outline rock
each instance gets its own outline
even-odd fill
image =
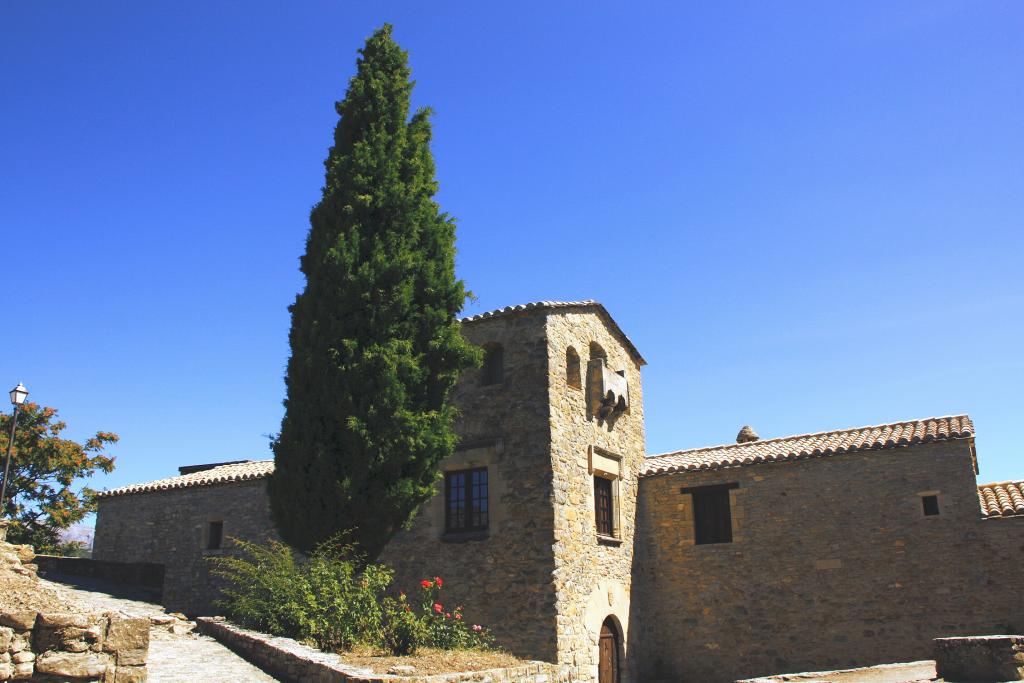
[[[6,681],[11,679],[13,672],[13,668],[12,664],[8,661],[0,661],[0,681]],[[6,656],[6,652],[2,654]]]
[[[194,622],[177,622],[170,625],[169,632],[175,635],[186,635],[195,629],[196,625]]]
[[[414,675],[416,671],[416,667],[409,665],[396,665],[389,668],[387,672],[388,674],[399,675]]]
[[[8,627],[0,627],[0,653],[6,653],[14,636],[14,630]]]
[[[20,562],[24,564],[30,563],[36,556],[34,549],[31,545],[13,545],[13,551],[17,556]]]
[[[11,680],[28,680],[32,678],[34,674],[34,668],[35,664],[32,662],[27,662],[21,664],[13,665],[13,671],[11,676]]]
[[[38,657],[35,663],[35,667],[38,673],[48,674],[73,678],[98,678],[103,676],[107,671],[109,660],[106,656],[89,652],[75,653],[48,651]]]
[[[157,626],[165,626],[174,622],[176,619],[175,617],[165,614],[158,615],[152,616],[151,615],[150,620],[151,624]]]
[[[6,626],[12,628],[17,631],[25,631],[34,628],[37,612],[26,609],[25,611],[20,611],[0,612],[0,626]]]
[[[36,655],[32,652],[27,650],[22,651],[14,654],[11,658],[15,664],[19,664],[27,662],[32,662],[36,659]]]
[[[175,613],[169,613],[169,616],[173,617],[181,621],[188,621],[188,619],[184,614],[177,612],[173,612]]]
[[[114,679],[114,683],[145,683],[147,676],[147,671],[145,667],[131,666],[123,666],[119,665],[116,669]]]
[[[12,653],[16,653],[29,648],[29,644],[30,634],[16,634],[9,645],[9,651]]]
[[[111,615],[105,638],[103,642],[103,649],[108,652],[116,652],[136,650],[148,651],[150,621],[146,618],[130,618]]]
[[[71,627],[83,630],[83,632],[93,624],[96,618],[82,613],[62,612],[55,612],[51,613],[39,613],[39,628],[46,628],[57,629]]]

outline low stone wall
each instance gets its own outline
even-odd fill
[[[102,681],[106,683],[133,683],[146,681],[146,661],[149,643],[149,619],[129,618],[113,614],[95,615],[76,613],[39,613],[32,611],[0,612],[0,680],[63,681],[70,678],[80,681]]]
[[[101,579],[113,582],[119,585],[129,585],[140,589],[155,602],[161,602],[164,579],[164,565],[155,563],[141,562],[118,562],[98,560],[87,558],[66,557],[47,555],[36,555],[35,560],[40,575],[56,574],[87,577]]]
[[[285,681],[293,682],[314,681],[321,683],[342,683],[353,681],[364,683],[500,683],[571,683],[572,679],[566,668],[540,662],[531,662],[522,666],[502,669],[424,676],[406,676],[375,673],[345,664],[339,655],[319,651],[287,638],[275,637],[234,626],[217,617],[201,617],[197,619],[200,631],[216,639],[249,661]]]
[[[1024,635],[992,635],[988,636],[946,638],[934,639],[937,676],[949,681],[1000,682],[1024,680]]]

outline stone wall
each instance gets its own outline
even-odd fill
[[[35,574],[34,555],[31,546],[6,544],[6,520],[0,523],[0,681],[36,681],[40,683],[57,683],[71,679],[85,683],[140,683],[146,680],[146,665],[149,643],[150,619],[126,617],[115,613],[96,614],[60,599],[48,588],[42,587]],[[37,609],[48,604],[48,609]]]
[[[289,683],[305,683],[312,680],[321,683],[346,683],[350,681],[365,683],[569,683],[573,680],[567,671],[555,665],[539,662],[532,662],[509,668],[445,674],[416,676],[412,675],[378,674],[346,664],[339,655],[318,651],[291,639],[275,637],[241,628],[217,618],[203,618],[198,619],[201,632],[216,639],[249,661]]]
[[[446,607],[464,604],[466,620],[486,625],[505,649],[521,657],[555,662],[555,592],[550,579],[554,567],[550,441],[547,406],[548,360],[543,313],[484,319],[463,325],[463,334],[476,345],[499,343],[504,349],[503,381],[482,386],[480,371],[469,371],[460,381],[452,398],[462,413],[455,427],[460,439],[459,450],[440,467],[445,471],[487,466],[490,504],[488,533],[445,536],[443,482],[438,485],[440,493],[423,508],[409,531],[398,533],[379,560],[396,568],[396,585],[412,592],[423,578],[441,576],[445,581],[442,599]]]
[[[213,602],[219,594],[218,581],[210,572],[206,558],[228,550],[206,550],[206,534],[210,521],[223,521],[224,547],[230,547],[229,537],[260,541],[276,537],[270,515],[265,478],[242,482],[185,488],[100,498],[93,554],[94,559],[103,561],[159,563],[164,565],[163,604],[170,610],[192,615],[217,613]]]
[[[555,567],[553,576],[557,596],[558,632],[558,663],[571,666],[577,681],[597,680],[598,644],[602,623],[610,616],[620,636],[620,658],[623,683],[635,681],[630,631],[631,578],[638,476],[645,454],[643,405],[639,359],[629,353],[618,336],[594,312],[552,312],[547,322],[551,441],[551,467],[554,479]],[[629,397],[629,410],[603,421],[594,414],[588,394],[588,366],[591,359],[591,343],[597,343],[606,355],[608,370],[625,374]],[[616,469],[617,477],[617,538],[598,538],[595,517],[594,486],[595,452],[600,461],[599,470]],[[579,389],[567,382],[567,350],[571,345],[580,358],[583,380]]]
[[[1024,518],[983,519],[980,513],[969,440],[918,445],[900,449],[642,478],[634,582],[638,586],[633,613],[642,615],[641,652],[645,681],[697,680],[710,683],[784,671],[817,670],[931,658],[933,637],[1018,632],[1024,627]],[[691,496],[679,492],[682,487],[738,482],[732,496],[734,542],[694,546]],[[923,516],[921,495],[937,494],[941,515]]]

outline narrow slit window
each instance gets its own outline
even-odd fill
[[[481,385],[487,385],[500,384],[503,380],[503,347],[499,344],[489,344],[484,346],[484,356],[481,371]]]
[[[579,356],[575,349],[570,346],[566,352],[566,377],[568,386],[578,389],[582,389],[581,376],[581,361]]]
[[[927,495],[922,497],[923,514],[926,516],[936,516],[940,514],[937,495]]]
[[[222,548],[223,536],[223,521],[212,521],[208,523],[207,544],[207,550],[217,550]]]

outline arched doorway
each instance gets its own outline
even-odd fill
[[[598,683],[619,683],[619,663],[620,641],[618,630],[612,618],[608,617],[601,626],[599,645],[599,670]]]

